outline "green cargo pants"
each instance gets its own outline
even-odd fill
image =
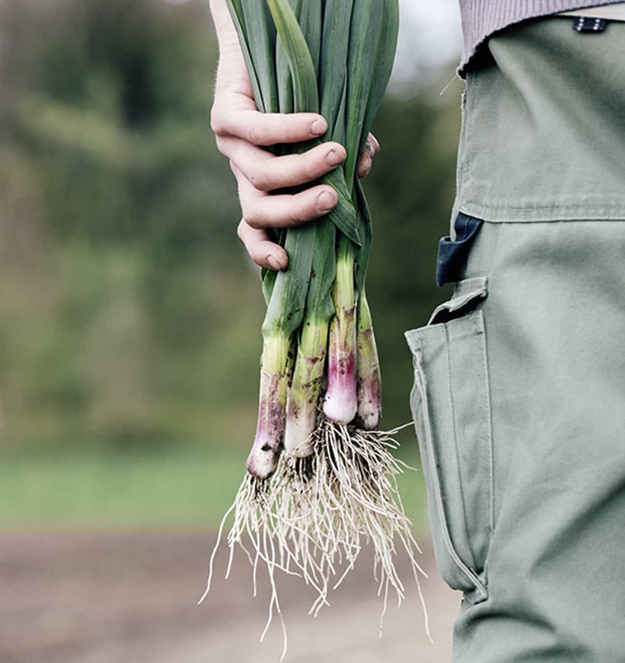
[[[516,179],[512,188],[503,182],[489,193],[519,215],[517,220],[497,216],[495,206],[477,234],[457,277],[454,296],[436,310],[428,326],[406,333],[414,364],[414,386],[411,399],[427,487],[433,541],[440,573],[449,585],[465,594],[455,627],[453,663],[621,663],[625,661],[625,515],[625,212],[612,205],[609,218],[597,218],[597,197],[590,199],[592,217],[579,216],[585,204],[572,188],[559,191],[566,203],[565,220],[557,220],[557,197],[550,201],[548,218],[541,220],[534,206],[515,206],[514,192],[523,188]],[[461,155],[466,181],[487,183],[488,165],[483,150],[491,136],[471,148],[483,168],[476,177],[466,145]],[[515,105],[504,89],[514,77],[505,80],[490,70],[499,87],[492,103]],[[612,190],[615,203],[625,192],[625,151],[613,168],[620,169],[620,184]],[[558,173],[537,162],[529,179],[555,181]],[[496,179],[508,168],[506,150],[492,151],[500,159],[491,165]],[[490,205],[473,187],[473,209],[458,208],[471,214]],[[527,96],[518,95],[519,113],[538,108]],[[527,28],[533,38],[548,35],[544,22]],[[554,116],[526,115],[540,128]],[[521,32],[516,31],[511,44],[528,48]],[[493,47],[506,58],[505,34]],[[572,164],[584,157],[568,146]],[[531,60],[518,70],[525,77],[533,64]],[[568,39],[560,26],[551,21],[560,37]],[[498,118],[498,141],[506,140]],[[622,43],[620,71],[625,71]],[[573,166],[565,174],[576,180]],[[493,108],[478,111],[492,117]]]

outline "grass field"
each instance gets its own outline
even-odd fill
[[[76,455],[24,456],[0,458],[0,528],[46,527],[147,529],[164,528],[198,528],[215,529],[233,500],[244,473],[245,456],[191,452],[171,452],[164,454],[140,455],[114,454],[102,455],[90,454]],[[425,496],[421,473],[409,472],[401,478],[402,495],[407,511],[419,534],[425,531]]]

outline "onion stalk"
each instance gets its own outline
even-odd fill
[[[382,414],[382,400],[381,391],[382,387],[380,367],[371,314],[365,292],[362,291],[359,309],[358,340],[358,359],[357,394],[358,398],[357,425],[364,430],[371,431],[378,429]]]

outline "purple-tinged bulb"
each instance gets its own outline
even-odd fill
[[[359,331],[358,336],[358,406],[357,426],[365,430],[376,430],[381,420],[382,406],[382,387],[378,356],[373,329],[370,327]]]
[[[326,418],[336,423],[347,425],[353,421],[357,413],[357,367],[355,313],[355,309],[349,309],[343,319],[335,318],[330,328],[330,346],[328,356],[328,385],[324,401],[323,410]]]
[[[259,479],[269,479],[277,469],[283,445],[286,417],[286,398],[287,376],[282,374],[270,374],[262,371],[261,378],[261,394],[256,437],[251,451],[248,457],[246,465],[248,472]]]
[[[358,404],[357,423],[358,427],[368,431],[372,431],[378,428],[381,418],[381,386],[379,380],[374,378],[370,379],[359,379],[358,390]]]

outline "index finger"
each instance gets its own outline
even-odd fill
[[[235,136],[255,145],[265,147],[279,144],[303,142],[317,138],[325,134],[328,128],[327,122],[321,115],[310,113],[289,114],[265,113],[250,109],[227,112],[216,111],[213,115],[213,130],[219,136]]]

